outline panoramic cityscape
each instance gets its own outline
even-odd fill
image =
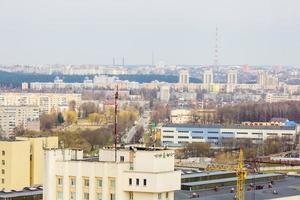
[[[62,0],[44,1],[30,0],[22,2],[15,0],[2,0],[0,4],[0,168],[0,200],[215,200],[229,200],[300,199],[300,65],[298,36],[300,32],[300,2],[293,0],[238,1],[194,0],[189,1],[173,0],[128,0],[124,1],[92,0]]]

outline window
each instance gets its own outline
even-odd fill
[[[192,133],[203,133],[203,131],[192,131]]]
[[[163,136],[163,138],[174,138],[174,136]]]
[[[171,130],[163,130],[163,132],[167,133],[170,132],[168,133],[173,133],[175,131]]]
[[[102,179],[98,179],[97,181],[97,185],[100,189],[102,186]]]
[[[2,151],[2,156],[5,156],[5,151]]]
[[[85,191],[84,196],[84,200],[89,200],[89,193],[86,193]]]
[[[63,200],[63,193],[60,191],[61,192],[57,192],[57,200]]]
[[[58,177],[57,180],[57,184],[58,186],[62,186],[63,182],[63,181],[62,177]]]
[[[160,200],[161,198],[161,193],[158,193],[158,199]]]
[[[139,179],[136,179],[136,185],[139,186]]]
[[[76,185],[76,179],[73,177],[71,177],[70,180],[70,185],[71,187],[75,187]]]
[[[233,134],[233,132],[222,132],[222,134]]]
[[[203,137],[201,136],[192,136],[192,139],[203,139]]]
[[[178,138],[183,139],[189,139],[189,136],[178,136]]]
[[[145,178],[143,181],[143,185],[146,186],[147,184],[147,180]]]
[[[124,162],[125,158],[124,160],[124,156],[120,156],[120,162]]]
[[[244,134],[245,135],[249,133],[245,132],[237,132],[237,134]]]
[[[110,200],[115,200],[115,194],[111,193],[110,196]]]
[[[84,180],[84,185],[85,187],[89,187],[89,180],[90,179],[86,178]]]
[[[71,192],[70,195],[70,200],[76,200],[76,193],[75,192]]]
[[[189,133],[189,131],[178,131],[178,133]]]
[[[132,185],[132,178],[129,178],[129,185]]]
[[[110,187],[113,189],[115,189],[115,180],[110,180]]]
[[[129,200],[133,200],[133,192],[129,192]]]
[[[97,193],[96,200],[102,200],[102,193]]]
[[[5,170],[4,169],[1,170],[3,175],[4,173],[5,175]]]
[[[5,165],[5,160],[2,160],[2,165]]]

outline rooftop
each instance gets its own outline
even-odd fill
[[[210,124],[165,124],[167,125],[163,125],[163,127],[168,128],[168,127],[172,128],[176,127],[174,128],[214,128],[218,129],[218,128],[237,129],[257,129],[276,130],[294,130],[297,128],[294,126],[253,126],[237,124],[230,125],[212,124],[208,125]]]
[[[300,177],[287,177],[287,178],[279,181],[275,181],[272,188],[271,189],[267,188],[267,189],[247,191],[245,193],[245,199],[250,199],[261,200],[278,198],[289,197],[298,195],[298,199],[299,199],[300,191]],[[220,200],[218,199],[226,200],[230,200],[234,199],[234,193],[229,193],[231,186],[228,187],[226,187],[218,188],[220,189],[216,192],[212,189],[207,190],[187,191],[180,190],[175,192],[175,200],[190,200],[191,195],[195,192],[201,196],[197,198],[192,198],[192,200]],[[274,189],[278,191],[278,195],[272,193]],[[297,199],[297,196],[296,198],[293,199]]]

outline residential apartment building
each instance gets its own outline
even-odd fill
[[[0,140],[0,171],[1,169],[0,178],[0,189],[9,192],[13,190],[21,190],[25,187],[40,185],[43,183],[44,156],[44,152],[43,148],[58,148],[58,137],[39,137],[35,138],[17,137],[16,139],[6,140]]]
[[[174,200],[174,191],[180,189],[180,171],[174,171],[174,151],[172,150],[153,148],[149,149],[143,148],[131,148],[121,148],[117,150],[117,162],[115,162],[115,150],[111,148],[109,149],[103,149],[99,151],[99,157],[92,159],[83,159],[83,153],[79,150],[69,150],[65,149],[49,150],[46,151],[46,159],[44,185],[43,184],[44,191],[43,196],[45,200],[71,200],[75,199],[88,200],[168,200]]]
[[[254,142],[262,141],[270,137],[286,137],[294,141],[296,137],[297,130],[296,126],[259,126],[237,125],[227,125],[229,126],[221,125],[202,125],[180,124],[169,124],[161,127],[161,144],[165,146],[179,146],[183,145],[187,143],[200,142],[206,142],[210,143],[215,146],[221,145],[223,140],[232,138],[239,139],[250,139]]]
[[[39,131],[40,129],[39,111],[39,107],[35,106],[0,106],[0,136],[5,137],[9,137],[13,132],[15,128],[20,127],[29,130]]]
[[[76,106],[79,107],[81,103],[81,94],[73,93],[69,93],[65,94],[61,93],[17,93],[9,92],[7,93],[0,93],[0,106],[20,106],[31,105],[38,106],[41,113],[50,113],[54,111],[60,111],[68,106],[71,101],[75,101],[76,102]]]

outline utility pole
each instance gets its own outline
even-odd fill
[[[118,102],[118,84],[117,86],[115,96],[115,106],[114,121],[114,139],[115,145],[114,143],[115,151],[115,162],[117,162],[117,149],[118,139],[117,124],[117,120],[118,104],[117,106]]]

